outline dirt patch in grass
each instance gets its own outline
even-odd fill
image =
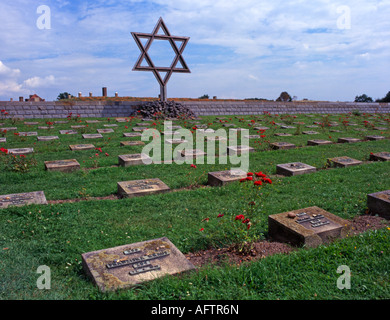
[[[255,242],[253,250],[247,254],[243,254],[233,247],[213,249],[204,250],[186,254],[187,259],[196,266],[199,267],[208,264],[221,264],[222,262],[226,262],[239,265],[243,262],[255,261],[275,254],[287,254],[298,249],[299,248],[283,243],[265,240],[263,241]],[[352,236],[370,230],[375,230],[390,226],[390,221],[377,216],[365,215],[358,216],[351,220],[351,230]]]

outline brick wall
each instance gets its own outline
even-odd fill
[[[276,102],[238,101],[206,100],[204,101],[182,101],[181,103],[190,108],[196,115],[251,115],[262,114],[266,111],[271,113],[284,114],[315,113],[348,113],[358,109],[362,113],[390,113],[390,103],[363,103],[341,102],[288,102],[290,103]],[[124,117],[134,114],[137,105],[144,104],[147,102],[128,101],[108,102],[102,101],[65,103],[56,101],[32,102],[0,101],[0,109],[5,109],[11,117],[24,118],[66,118],[71,112],[74,116],[79,114],[82,118],[93,117]]]

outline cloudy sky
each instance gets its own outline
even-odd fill
[[[117,91],[120,96],[155,97],[159,94],[159,87],[152,73],[131,71],[140,53],[132,37],[131,32],[151,33],[159,17],[163,18],[171,34],[191,37],[183,56],[191,70],[191,74],[173,74],[168,84],[168,97],[185,97],[196,98],[205,94],[222,98],[256,98],[276,99],[283,90],[300,99],[339,101],[353,101],[356,95],[365,93],[375,99],[384,97],[390,89],[390,0],[215,0],[93,0],[0,0],[0,101],[36,93],[47,100],[55,100],[60,92],[101,95],[103,87],[107,87],[109,97]],[[157,41],[151,47],[150,54],[155,63],[169,65],[174,56],[171,48],[162,41]]]

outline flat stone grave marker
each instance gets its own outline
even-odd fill
[[[134,154],[120,155],[118,157],[118,161],[120,166],[127,167],[133,165],[151,164],[152,163],[152,159],[146,154],[142,153],[138,154]]]
[[[118,127],[118,125],[116,124],[105,124],[102,126],[107,127]]]
[[[44,191],[35,191],[37,192],[32,192],[13,194],[4,195],[0,195],[0,209],[4,209],[9,207],[12,206],[22,206],[32,204],[47,204],[47,201],[45,196]]]
[[[1,129],[0,127],[0,132],[8,131],[12,131],[17,130],[17,127],[2,127]]]
[[[55,129],[54,128],[54,126],[38,126],[38,129],[43,130]]]
[[[307,125],[306,128],[317,128],[320,126],[316,125]]]
[[[372,141],[382,140],[386,138],[384,136],[372,135],[370,136],[366,136],[366,139]]]
[[[82,134],[82,137],[85,139],[96,139],[103,138],[102,134],[98,133],[99,134]]]
[[[247,146],[243,145],[239,145],[241,146],[231,146],[227,147],[227,153],[230,154],[239,154],[251,152],[255,152],[255,149],[252,147]]]
[[[367,199],[367,205],[369,210],[372,214],[376,214],[386,219],[390,219],[390,190],[386,190],[388,191],[383,191],[370,194],[368,194]]]
[[[86,120],[85,122],[89,124],[96,123],[100,123],[100,121],[98,120]]]
[[[334,129],[332,130],[330,130],[330,132],[339,133],[343,132],[342,131]]]
[[[296,127],[295,126],[283,125],[280,127],[283,129],[295,129]]]
[[[101,134],[108,133],[114,133],[114,130],[112,129],[97,129],[97,132]]]
[[[143,122],[145,123],[137,123],[136,126],[141,126],[145,127],[153,125],[150,123]]]
[[[385,131],[389,129],[386,127],[375,127],[373,128],[374,130]]]
[[[237,133],[245,130],[249,130],[250,129],[238,128],[233,128],[229,129],[229,131],[236,132],[237,132]],[[209,129],[207,130],[211,130],[213,129]]]
[[[122,198],[128,198],[147,195],[154,194],[169,192],[170,188],[163,182],[157,178],[152,179],[137,180],[118,182],[118,195]]]
[[[390,161],[390,152],[377,152],[379,153],[374,153],[370,154],[370,160],[373,161]]]
[[[211,133],[215,133],[215,130],[208,128],[210,129],[197,129],[196,132],[199,132],[204,134]],[[230,130],[234,130],[236,129],[232,129]]]
[[[351,166],[358,165],[362,164],[362,161],[357,160],[346,156],[341,156],[343,157],[339,157],[331,158],[327,160],[330,165],[332,165],[332,164],[337,167],[346,167]]]
[[[141,141],[122,141],[121,143],[120,141],[120,146],[129,146],[144,145],[145,143]]]
[[[45,169],[48,171],[52,171],[71,172],[80,169],[80,165],[76,159],[68,159],[66,160],[65,160],[44,161]]]
[[[237,169],[233,170],[230,170],[213,172],[209,172],[208,175],[208,184],[212,186],[222,186],[228,183],[240,180],[247,177],[247,175],[245,171]]]
[[[40,123],[38,122],[24,122],[25,125],[37,125]]]
[[[310,173],[316,172],[316,168],[312,166],[299,162],[292,162],[294,163],[278,164],[276,168],[276,173],[279,174],[286,176],[293,176]]]
[[[36,136],[39,134],[36,132],[19,132],[19,136]]]
[[[19,155],[30,154],[34,152],[34,149],[32,148],[16,148],[14,149],[8,149],[8,152],[11,154]]]
[[[136,132],[141,132],[147,130],[147,128],[143,127],[133,127],[132,130]]]
[[[167,126],[167,129],[174,130],[178,129],[182,129],[182,127],[180,126]]]
[[[270,146],[274,149],[291,149],[297,147],[294,144],[286,142],[273,142],[275,143],[271,143]]]
[[[54,121],[55,124],[66,124],[69,122],[67,121]]]
[[[315,140],[308,140],[307,144],[311,146],[325,145],[332,144],[334,143],[332,141],[317,139],[313,139]]]
[[[245,135],[244,138],[251,139],[260,139],[260,135]]]
[[[37,139],[39,141],[47,141],[56,140],[60,138],[57,136],[38,136]]]
[[[356,128],[353,130],[361,132],[366,132],[367,130],[368,129],[360,128]]]
[[[301,133],[308,135],[314,135],[319,134],[319,132],[313,131],[304,131]]]
[[[175,131],[162,131],[161,134],[164,135],[172,136],[175,135],[179,135],[179,132]]]
[[[92,144],[79,144],[77,145],[69,145],[69,148],[73,151],[84,150],[88,150],[95,149],[95,146]]]
[[[207,141],[226,141],[228,140],[224,137],[220,136],[206,136],[205,139]]]
[[[73,129],[77,129],[86,128],[86,125],[72,125],[71,128]]]
[[[346,137],[348,138],[338,138],[338,143],[351,143],[360,142],[361,140],[357,138],[352,138]]]
[[[62,134],[78,134],[78,132],[74,130],[60,130],[59,133]]]
[[[194,158],[199,157],[206,156],[206,153],[204,151],[197,149],[185,149],[181,151],[180,155],[185,158]]]
[[[237,125],[229,123],[226,123],[222,125],[225,127],[234,127]]]
[[[184,139],[166,139],[165,142],[171,144],[176,144],[187,143],[188,141]]]
[[[115,120],[118,122],[128,122],[129,119],[127,118],[116,118]]]
[[[269,130],[269,127],[261,126],[257,127],[254,127],[252,128],[259,131],[264,130]]]
[[[130,133],[123,133],[123,137],[137,137],[142,136],[142,134],[137,132],[132,132]]]
[[[350,229],[350,224],[349,222],[318,207],[317,206],[286,212],[268,216],[268,233],[271,238],[278,241],[290,243],[293,245],[299,246],[304,245],[312,248],[322,244],[331,242],[335,239],[346,237]]]
[[[278,136],[284,136],[282,137],[292,136],[292,134],[286,133],[276,133],[273,135]]]
[[[4,137],[0,137],[0,143],[5,143],[6,142],[6,138]]]
[[[195,267],[174,245],[167,237],[151,240],[105,249],[82,254],[82,263],[84,271],[97,287],[103,292],[112,291],[129,288],[147,281],[153,280],[168,275],[174,275],[196,269]]]

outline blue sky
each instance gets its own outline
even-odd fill
[[[66,91],[76,95],[80,92],[86,97],[90,91],[95,95],[101,95],[101,87],[107,87],[110,97],[117,91],[120,96],[155,97],[159,94],[159,86],[152,73],[131,71],[140,53],[130,32],[152,32],[159,17],[163,18],[172,35],[191,37],[183,55],[191,71],[191,74],[173,74],[168,84],[168,97],[185,97],[196,98],[205,94],[222,98],[256,98],[276,99],[283,90],[300,99],[336,101],[353,101],[355,96],[365,93],[375,99],[384,97],[390,89],[390,0],[317,0],[284,0],[170,0],[166,1],[118,0],[77,1],[72,0],[2,0],[0,4],[0,101],[36,93],[47,100],[55,100],[59,93]],[[50,10],[50,29],[39,28],[36,23],[43,13],[37,13],[37,8],[45,4]],[[167,52],[156,43],[153,52],[154,57],[160,50],[162,63],[170,60],[171,51]]]

